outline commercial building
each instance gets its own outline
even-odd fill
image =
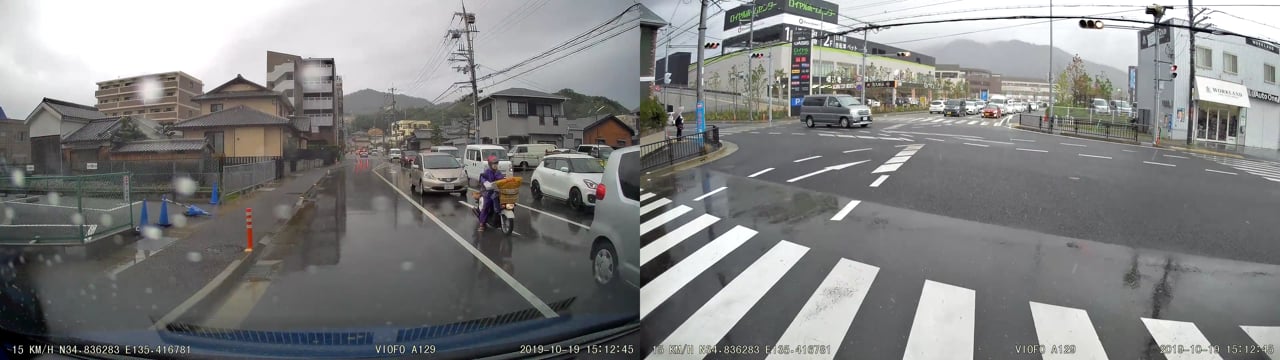
[[[1195,102],[1188,105],[1190,67],[1189,36],[1188,30],[1153,27],[1139,32],[1139,55],[1135,84],[1137,109],[1144,122],[1153,119],[1162,138],[1186,142],[1189,127],[1194,141],[1200,143],[1273,149],[1280,148],[1280,85],[1276,80],[1276,69],[1280,64],[1280,48],[1276,44],[1223,35],[1199,34],[1196,43],[1196,77]],[[1186,25],[1186,20],[1170,18],[1163,23]],[[1173,78],[1170,64],[1178,67],[1177,76]]]
[[[677,86],[689,86],[689,72],[681,70],[689,68],[692,63],[692,53],[688,52],[674,52],[661,59],[656,62],[656,68],[660,79],[664,76],[663,71],[667,72],[671,74],[671,80],[668,86],[672,85]]]
[[[965,74],[965,79],[968,89],[969,98],[981,98],[981,94],[985,91],[990,95],[1003,94],[1003,79],[1002,75],[993,73],[988,70],[973,68],[962,68]]]
[[[337,75],[334,58],[305,58],[291,54],[267,51],[266,88],[280,92],[292,101],[295,109],[295,115],[310,118],[310,130],[305,134],[309,146],[340,145],[341,140],[338,122],[342,113],[341,78]]]
[[[1023,78],[1004,76],[1000,78],[1000,87],[1004,95],[1011,99],[1043,101],[1048,101],[1051,90],[1051,84],[1047,81],[1043,79],[1029,78]]]
[[[143,75],[98,82],[98,90],[94,93],[97,100],[96,109],[109,116],[141,115],[160,124],[170,124],[201,115],[199,110],[191,98],[204,93],[202,81],[181,71]]]

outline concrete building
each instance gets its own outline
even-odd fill
[[[659,79],[662,79],[664,71],[671,73],[671,83],[666,86],[683,86],[687,87],[690,83],[689,72],[681,70],[688,69],[692,63],[692,53],[688,52],[673,52],[656,62],[656,67]]]
[[[1011,99],[1043,101],[1048,101],[1052,84],[1043,79],[1010,77],[1006,76],[1000,79],[1000,87],[1005,95]]]
[[[943,81],[952,82],[952,83],[966,79],[968,74],[958,64],[937,64],[935,67],[934,74],[935,78]]]
[[[1003,77],[999,74],[995,74],[986,69],[968,68],[960,68],[964,73],[968,88],[968,96],[975,99],[980,98],[983,91],[987,91],[989,95],[999,94],[1003,94],[1002,79]]]
[[[658,30],[668,25],[667,21],[654,13],[644,5],[638,5],[640,34],[640,77],[642,98],[647,99],[653,95],[652,87],[655,83],[656,70],[655,59],[657,54]],[[661,75],[656,78],[661,79]]]
[[[96,109],[109,116],[141,115],[160,124],[170,124],[200,115],[199,109],[191,98],[204,93],[202,81],[181,71],[143,75],[98,82],[98,90],[94,93],[97,100]]]
[[[1280,47],[1272,43],[1248,40],[1238,37],[1199,33],[1196,44],[1196,102],[1188,105],[1187,99],[1190,71],[1189,33],[1185,30],[1160,27],[1139,31],[1139,56],[1135,82],[1137,107],[1140,118],[1155,120],[1162,138],[1186,142],[1189,127],[1196,143],[1275,149],[1280,148],[1280,86],[1277,82],[1277,68],[1280,64]],[[1169,63],[1178,66],[1178,75],[1169,82],[1171,75]],[[1187,24],[1184,19],[1170,19],[1163,22],[1171,24]],[[1156,58],[1165,63],[1155,64]]]
[[[480,99],[478,103],[481,121],[478,129],[482,143],[506,145],[534,143],[544,143],[561,145],[568,131],[568,123],[563,107],[566,97],[523,88],[510,88],[492,93]]]
[[[341,78],[337,76],[334,58],[305,58],[290,54],[268,51],[266,67],[266,87],[274,91],[281,92],[293,102],[296,116],[310,118],[310,129],[306,136],[309,146],[340,145],[341,140],[338,122],[342,113],[342,92]]]
[[[21,119],[12,119],[4,118],[4,114],[0,113],[0,165],[24,165],[32,163],[31,156],[31,141],[29,135],[28,128]]]
[[[70,172],[70,164],[63,161],[61,155],[63,139],[95,120],[107,118],[109,116],[100,112],[94,107],[45,97],[38,106],[25,118],[24,123],[27,127],[31,145],[32,162],[35,166],[34,174],[62,175]]]

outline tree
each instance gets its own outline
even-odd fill
[[[1094,97],[1099,98],[1110,99],[1115,91],[1114,87],[1110,80],[1101,73],[1095,74],[1094,81],[1095,87],[1097,91]]]
[[[704,80],[707,82],[707,86],[711,89],[719,90],[721,83],[721,77],[719,72],[713,72]]]
[[[131,141],[142,140],[147,139],[147,135],[139,129],[131,116],[124,116],[119,119],[120,125],[119,129],[112,136],[111,141],[114,145],[119,146]]]
[[[430,141],[433,145],[438,146],[443,144],[445,140],[444,136],[444,132],[438,122],[433,121],[431,125],[431,134]]]
[[[651,97],[642,100],[640,108],[639,120],[642,136],[645,132],[642,130],[651,129],[662,129],[667,122],[667,114],[657,100]]]
[[[1055,98],[1055,104],[1071,104],[1074,100],[1072,93],[1067,90],[1071,88],[1070,74],[1065,70],[1059,74],[1056,81]],[[1065,105],[1057,105],[1060,106],[1067,106]]]
[[[1083,105],[1090,96],[1092,85],[1092,80],[1088,75],[1084,66],[1083,60],[1077,53],[1073,58],[1066,70],[1071,82],[1070,91],[1075,104],[1078,105]]]

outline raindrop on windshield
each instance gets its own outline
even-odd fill
[[[71,216],[71,220],[70,220],[72,225],[83,225],[85,221],[83,214],[79,213],[73,213]]]
[[[55,254],[53,258],[53,262],[58,263],[62,263],[63,261],[63,260],[60,254]]]
[[[316,274],[318,270],[318,268],[314,265],[308,265],[306,268],[306,272],[312,275]]]
[[[380,211],[384,211],[390,208],[390,200],[385,196],[377,196],[372,199],[372,205],[375,210]]]
[[[25,187],[25,173],[19,169],[15,169],[11,171],[10,177],[12,184],[17,187]]]
[[[91,290],[96,290],[96,285],[92,283],[90,283],[89,285],[88,283],[88,288]]]
[[[171,213],[170,218],[173,226],[180,228],[187,226],[187,218],[181,214],[175,213]]]
[[[202,255],[200,252],[194,251],[190,251],[192,252],[188,252],[186,257],[188,261],[193,262],[200,262],[202,259]]]
[[[198,188],[198,183],[189,177],[179,177],[174,180],[173,185],[178,194],[185,196],[189,196],[194,194]]]
[[[124,240],[122,235],[115,235],[112,239],[115,245],[123,245],[123,240]]]
[[[12,220],[15,217],[16,213],[14,209],[10,207],[5,207],[4,212],[3,211],[4,215],[3,221],[5,224],[9,224]]]
[[[292,210],[291,206],[282,204],[278,205],[274,208],[274,215],[279,219],[288,219],[290,215],[291,210]]]
[[[144,292],[147,294],[151,294],[153,293],[153,289],[150,287],[148,287],[144,289]]]
[[[143,230],[143,234],[145,238],[153,240],[159,240],[162,236],[162,230],[155,226],[146,226]]]
[[[113,217],[108,213],[102,213],[99,218],[99,222],[103,227],[110,228],[113,224]]]
[[[47,195],[46,200],[47,198],[47,203],[51,205],[59,205],[60,203],[60,196],[58,193],[54,192],[49,192]]]
[[[414,264],[410,261],[405,261],[401,263],[400,267],[402,271],[409,271],[413,269]]]
[[[158,102],[161,98],[163,94],[163,85],[157,78],[149,77],[141,80],[137,89],[140,100],[142,100],[143,104],[152,104]]]

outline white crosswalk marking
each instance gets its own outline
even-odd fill
[[[785,241],[781,241],[736,277],[667,337],[660,346],[664,347],[668,344],[686,344],[715,346],[768,290],[777,283],[788,270],[808,251],[807,247]],[[652,355],[648,358],[702,358],[704,354],[696,352],[692,354],[676,355],[672,354]]]
[[[1033,302],[1029,302],[1039,344],[1070,344],[1076,347],[1074,354],[1053,353],[1046,351],[1042,352],[1043,359],[1093,359],[1106,360],[1107,357],[1087,313],[1083,310]]]
[[[653,218],[645,222],[640,225],[640,234],[643,235],[664,224],[692,210],[689,206],[681,205]]]
[[[643,215],[671,203],[671,200],[665,198],[661,198],[648,203],[641,207],[639,215]]]
[[[695,233],[706,228],[720,220],[718,217],[708,214],[704,214],[642,247],[640,254],[642,266],[652,259],[663,253],[688,238]]]
[[[933,281],[926,280],[916,311],[903,359],[908,360],[933,359],[974,359],[974,328],[975,294],[973,290]]]
[[[1242,159],[1236,159],[1211,155],[1193,154],[1192,155],[1205,159],[1245,172],[1249,174],[1256,175],[1268,180],[1280,182],[1280,163]]]
[[[1152,337],[1159,345],[1178,347],[1192,344],[1199,345],[1209,344],[1209,342],[1194,323],[1177,321],[1145,318],[1141,318]],[[1165,357],[1170,360],[1222,359],[1215,353],[1195,353],[1174,351],[1172,352],[1164,352]]]
[[[903,163],[898,163],[894,164],[886,164],[882,165],[876,169],[871,173],[876,174],[887,172],[891,172],[895,171],[900,168]]]
[[[651,198],[657,195],[653,193],[645,193],[641,195],[640,200],[642,201],[646,201]]]
[[[643,286],[641,293],[640,315],[642,319],[650,312],[691,281],[699,274],[709,268],[726,255],[736,249],[752,237],[756,236],[757,231],[741,226],[737,226],[696,251]]]
[[[970,125],[974,125],[979,123],[979,121],[973,120],[975,121],[971,121],[967,124]]]
[[[1256,326],[1240,326],[1258,346],[1276,348],[1280,348],[1280,327]],[[1273,359],[1280,359],[1280,358],[1273,354],[1268,356]]]
[[[766,359],[804,358],[809,359],[833,359],[839,348],[880,268],[847,259],[841,259],[810,297],[796,317],[777,342],[778,345],[831,345],[831,351],[821,356],[813,354],[773,354]]]

